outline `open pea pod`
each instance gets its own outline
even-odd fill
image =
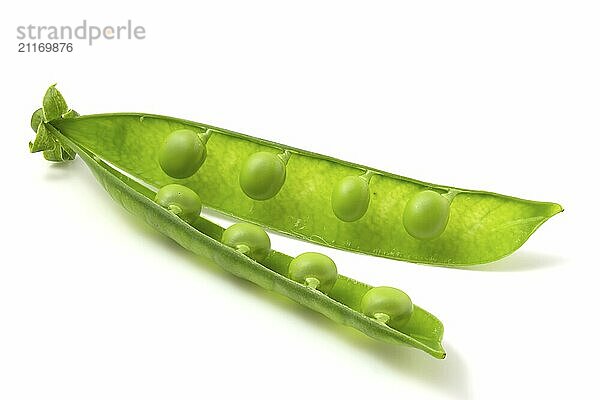
[[[203,124],[164,116],[134,113],[92,115],[51,120],[49,124],[73,142],[85,147],[118,168],[156,187],[176,182],[187,186],[200,194],[206,206],[243,220],[250,221],[299,238],[336,248],[411,262],[450,266],[481,264],[497,260],[515,251],[548,219],[563,210],[559,204],[525,200],[489,192],[468,190],[426,183],[367,167]],[[163,158],[166,147],[168,152],[175,148],[175,156]]]
[[[69,152],[79,154],[98,180],[115,201],[162,233],[174,240],[183,247],[195,253],[212,259],[225,270],[237,276],[252,282],[266,289],[274,291],[324,315],[334,321],[354,328],[378,340],[391,343],[408,345],[426,352],[437,358],[445,358],[445,352],[441,344],[443,332],[443,325],[436,317],[419,307],[414,306],[407,322],[403,323],[402,330],[393,328],[380,320],[368,316],[361,312],[361,301],[372,286],[338,275],[333,287],[325,294],[313,288],[297,282],[287,277],[288,271],[292,258],[284,254],[271,250],[264,260],[260,263],[222,243],[223,228],[199,216],[189,223],[157,203],[159,197],[147,186],[123,174],[105,162],[91,150],[63,135],[46,121],[38,121],[36,131],[48,135],[62,148]],[[39,126],[45,126],[40,131]]]

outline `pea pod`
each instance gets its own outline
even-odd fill
[[[472,265],[495,261],[517,250],[542,223],[563,210],[559,204],[525,200],[498,194],[431,184],[207,125],[164,116],[135,113],[89,115],[71,119],[61,118],[51,121],[49,125],[74,142],[85,147],[118,168],[158,188],[174,182],[183,184],[198,192],[206,206],[237,218],[255,223],[306,240],[341,249],[412,262],[450,266]],[[206,152],[202,154],[203,165],[197,172],[184,179],[166,175],[157,161],[165,141],[174,131],[194,132],[205,139]]]
[[[250,238],[234,231],[226,239],[223,228],[199,216],[191,219],[191,210],[199,210],[196,195],[178,187],[168,187],[163,194],[158,195],[148,187],[116,170],[83,145],[76,143],[44,121],[40,125],[46,125],[52,137],[64,148],[79,154],[98,180],[115,201],[185,248],[197,254],[210,257],[228,272],[254,283],[266,289],[274,291],[324,315],[332,320],[352,327],[374,338],[385,342],[408,345],[424,351],[437,358],[445,358],[445,352],[442,346],[443,325],[437,318],[423,309],[415,306],[409,320],[400,330],[365,314],[361,308],[361,302],[366,293],[373,289],[368,285],[338,274],[334,284],[328,291],[327,295],[316,289],[287,277],[289,267],[293,260],[290,256],[271,250],[267,253],[266,249],[270,246],[260,234],[252,234]],[[244,251],[235,250],[242,245],[246,246]],[[261,264],[252,258],[260,259]],[[263,249],[258,253],[255,248]]]

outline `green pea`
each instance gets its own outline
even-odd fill
[[[206,158],[206,151],[205,144],[198,134],[191,130],[183,129],[185,130],[177,130],[168,135],[161,147],[159,155],[159,162],[160,166],[165,173],[171,177],[181,179],[189,177],[196,173]]]
[[[403,217],[403,223],[404,227],[409,234],[415,238],[424,240],[433,239],[441,235],[445,229],[449,218],[450,210],[450,203],[443,195],[431,190],[425,190],[414,195],[408,202],[404,210]]]
[[[249,223],[237,223],[224,230],[221,240],[222,243],[239,251],[251,258],[259,262],[265,259],[269,253],[271,245],[270,240],[266,232],[259,226]]]
[[[395,328],[399,328],[408,322],[413,312],[413,304],[409,296],[401,290],[391,287],[381,286],[383,287],[374,287],[364,294],[361,301],[361,309],[364,314],[368,316],[376,319],[381,322],[389,325]]]
[[[348,176],[339,181],[334,188],[331,197],[331,203],[334,214],[341,220],[347,222],[352,222],[361,218],[366,212],[368,208],[370,200],[368,180],[361,176]]]
[[[161,188],[156,195],[155,200],[156,203],[174,213],[187,222],[192,222],[197,217],[201,210],[202,204],[200,197],[192,190],[185,186],[178,184],[170,184]]]
[[[290,262],[288,272],[288,276],[293,280],[318,290],[324,293],[328,293],[333,287],[337,279],[337,269],[335,264],[331,258],[323,254],[314,252],[307,252],[299,255]]]
[[[258,152],[251,155],[243,164],[239,177],[239,184],[244,193],[249,197],[255,200],[266,200],[275,196],[284,184],[286,175],[286,166],[281,157],[276,154],[265,152]]]

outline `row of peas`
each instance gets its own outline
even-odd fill
[[[286,164],[291,155],[288,151],[278,154],[261,151],[249,156],[240,168],[239,185],[247,197],[260,201],[272,199],[283,187],[286,177]],[[438,238],[445,230],[450,214],[451,197],[429,189],[416,193],[407,203],[403,212],[402,222],[405,229],[412,237],[422,240]],[[211,133],[199,133],[186,129],[175,131],[168,135],[160,150],[158,162],[165,173],[174,178],[181,179],[189,177],[196,173],[206,159],[206,145]],[[370,203],[369,181],[375,173],[370,170],[362,175],[345,177],[334,185],[331,196],[331,206],[333,212],[340,221],[353,222],[362,218],[367,211]]]

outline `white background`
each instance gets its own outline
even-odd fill
[[[597,138],[600,126],[600,14],[596,2],[569,1],[279,2],[161,2],[157,5],[106,0],[99,2],[18,2],[2,12],[2,150],[0,158],[2,260],[0,270],[0,399],[188,399],[232,397],[272,399],[291,398],[387,398],[420,399],[598,398],[598,183]],[[51,165],[38,154],[28,155],[29,117],[52,82],[57,82],[68,102],[82,114],[140,110],[199,121],[432,182],[493,191],[531,199],[560,202],[567,210],[544,225],[516,254],[497,262],[464,270],[423,266],[336,251],[271,234],[274,247],[289,254],[318,249],[334,258],[341,273],[369,283],[399,287],[445,323],[448,358],[440,361],[416,350],[382,344],[200,261],[125,212],[105,194],[79,159],[69,165]],[[16,25],[79,25],[84,18],[95,25],[119,25],[130,19],[146,28],[147,38],[141,41],[99,41],[92,46],[77,41],[72,54],[17,54]]]

